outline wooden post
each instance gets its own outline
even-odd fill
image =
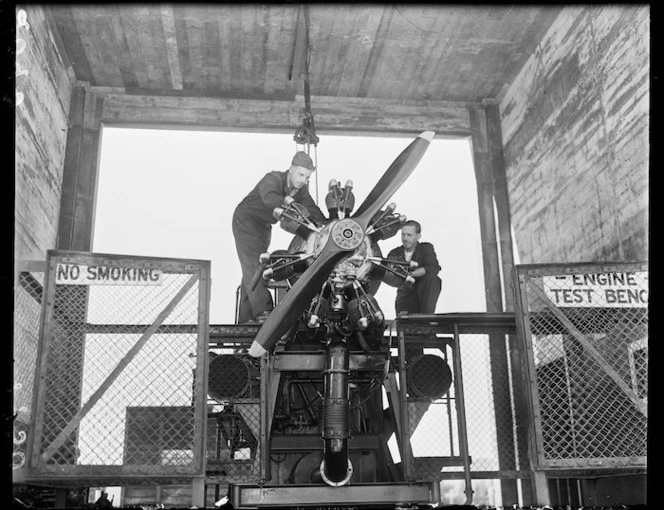
[[[583,499],[581,503],[586,506],[592,507],[597,506],[598,502],[597,493],[597,478],[589,478],[581,480],[582,491]]]
[[[501,262],[504,305],[504,311],[515,311],[515,292],[513,286],[513,277],[515,259],[512,240],[511,217],[509,203],[509,196],[503,150],[502,132],[500,114],[498,106],[493,101],[485,101],[488,143],[494,186],[494,200],[496,211],[499,250]],[[514,398],[514,419],[516,430],[516,453],[520,470],[529,465],[528,448],[528,404],[526,400],[528,393],[526,382],[523,378],[523,372],[520,368],[524,366],[519,344],[515,335],[508,335],[508,356],[510,365],[512,369],[512,390]],[[530,479],[522,479],[522,493],[524,500],[520,504],[527,505],[532,504],[533,488]]]
[[[533,470],[532,474],[533,496],[535,500],[533,505],[541,506],[550,504],[550,500],[548,482],[545,471],[540,470]]]
[[[30,426],[30,435],[33,441],[30,453],[32,468],[38,460],[36,456],[46,438],[61,427],[61,420],[71,421],[81,401],[85,336],[82,326],[87,320],[87,307],[79,304],[87,302],[88,290],[86,286],[74,285],[58,288],[55,284],[56,258],[50,250],[47,255],[48,266],[46,276],[48,280],[46,296],[42,297],[47,306],[43,307],[40,330],[40,344],[37,358],[38,362],[35,373],[36,398],[33,403],[33,417],[42,416],[42,419]],[[78,430],[74,434],[65,438],[58,453],[58,463],[74,465],[76,461],[75,456]],[[65,324],[72,325],[67,335],[61,325]]]
[[[54,507],[57,508],[67,508],[67,500],[68,488],[57,488],[55,492],[55,496]]]
[[[494,117],[489,130],[486,107],[469,107],[472,137],[474,165],[477,185],[481,236],[482,240],[483,262],[487,312],[504,312],[503,291],[508,282],[504,282],[501,255],[507,255],[511,264],[511,248],[507,254],[501,253],[500,235],[509,229],[509,225],[505,226],[505,212],[507,205],[506,194],[501,194],[501,202],[502,217],[496,214],[498,208],[496,191],[497,185],[494,164],[498,165],[500,158],[497,154],[502,148],[502,143],[499,139],[500,131],[496,129]],[[511,400],[508,373],[509,369],[504,334],[489,335],[489,344],[493,394],[499,465],[499,470],[515,470],[516,466],[514,453],[515,449],[512,432],[513,420],[510,404]],[[519,504],[516,479],[500,480],[504,505]],[[499,219],[503,219],[503,228],[499,228]]]
[[[206,492],[205,479],[204,475],[200,477],[195,477],[192,481],[192,507],[204,508],[205,506]]]
[[[78,84],[73,88],[70,105],[69,120],[70,127],[68,132],[63,173],[62,194],[56,248],[64,250],[90,251],[92,245],[96,191],[98,178],[100,143],[100,123],[103,101],[103,97],[91,92],[86,84]]]
[[[511,284],[511,277],[514,265],[514,258],[511,233],[511,220],[507,182],[503,152],[501,123],[498,106],[488,101],[484,101],[485,107],[485,117],[487,136],[488,161],[490,168],[495,212],[498,250],[501,264],[504,307],[505,311],[514,311],[514,296]]]

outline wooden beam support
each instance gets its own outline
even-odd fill
[[[485,107],[487,130],[487,148],[493,183],[493,192],[496,211],[498,248],[501,261],[504,307],[505,311],[514,311],[514,298],[511,284],[514,265],[514,257],[511,232],[511,220],[506,173],[504,160],[502,134],[500,119],[500,113],[497,105],[488,101]]]
[[[263,131],[293,129],[301,123],[301,117],[304,106],[304,98],[298,95],[294,101],[242,99],[155,95],[132,95],[108,93],[104,97],[101,121],[110,125],[129,125],[136,127],[186,128],[201,129],[259,130]],[[430,129],[440,136],[469,136],[471,132],[469,112],[466,104],[434,101],[406,101],[327,97],[312,96],[311,103],[318,130],[338,130],[377,133],[418,133]]]
[[[72,92],[69,120],[70,127],[68,132],[63,175],[62,194],[56,248],[65,250],[90,251],[92,246],[96,192],[98,174],[100,145],[100,119],[104,96],[90,90],[89,84],[79,83]]]
[[[489,147],[485,109],[481,107],[469,108],[472,127],[472,141],[473,159],[477,186],[484,273],[487,312],[504,312],[503,308],[500,260],[498,249],[496,221],[494,210],[494,186]]]
[[[495,154],[498,147],[502,150],[502,146],[496,139],[495,127],[484,106],[469,107],[472,126],[473,140],[473,154],[477,186],[484,269],[484,276],[487,312],[504,312],[503,289],[510,284],[503,277],[502,254],[500,250],[500,232],[496,201]],[[510,402],[510,385],[508,377],[508,353],[505,343],[505,335],[492,333],[489,337],[489,344],[493,398],[495,402]],[[513,431],[513,417],[511,413],[502,413],[496,412],[494,417],[497,434],[499,469],[515,470]],[[518,492],[516,480],[500,480],[504,503],[510,505],[518,503]]]
[[[179,63],[178,48],[175,30],[173,7],[169,5],[165,5],[160,8],[161,19],[166,45],[166,49],[169,66],[172,87],[177,90],[183,90],[183,85],[182,76]]]
[[[512,278],[515,260],[512,242],[511,227],[511,219],[506,172],[505,168],[501,122],[499,108],[493,100],[486,100],[481,103],[485,106],[485,116],[487,136],[487,153],[492,176],[493,200],[495,208],[496,234],[497,249],[500,259],[503,307],[505,311],[513,312],[515,305],[514,292],[512,288]],[[524,366],[518,341],[515,335],[508,335],[508,356],[504,359],[512,366],[512,392],[514,399],[514,413],[513,417],[517,442],[510,448],[515,451],[521,466],[528,465],[528,453],[527,449],[529,425],[528,421],[527,386],[521,370],[513,368]],[[522,495],[525,504],[532,504],[533,487],[530,479],[522,479]],[[510,442],[508,437],[504,442]]]
[[[302,5],[298,11],[297,27],[289,69],[289,75],[288,77],[292,87],[297,90],[297,81],[306,58],[307,44],[306,40],[307,36],[307,32],[306,19],[303,11],[309,7]]]

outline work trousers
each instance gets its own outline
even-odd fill
[[[436,275],[431,275],[426,272],[424,276],[415,280],[415,284],[410,289],[398,288],[395,305],[397,315],[401,312],[431,314],[435,313],[435,309],[442,285],[441,279]]]
[[[232,227],[236,248],[242,271],[242,277],[240,289],[238,322],[241,323],[253,319],[262,312],[272,310],[274,306],[271,294],[267,287],[267,282],[261,277],[254,290],[250,290],[250,281],[260,266],[259,258],[260,254],[268,251],[271,238],[271,225],[263,225],[238,217],[237,211],[233,214]]]

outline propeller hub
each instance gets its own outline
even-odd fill
[[[344,250],[349,251],[357,249],[364,239],[364,232],[360,224],[356,221],[350,218],[346,218],[338,221],[332,228],[331,235],[334,242],[338,247]]]

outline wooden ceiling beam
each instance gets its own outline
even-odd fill
[[[109,93],[104,95],[103,110],[100,121],[109,125],[130,125],[134,127],[166,127],[191,129],[270,130],[291,130],[300,124],[304,100],[303,96],[297,96],[295,101],[240,99],[228,99],[205,97],[187,97],[117,94]],[[417,101],[385,100],[314,96],[317,129],[380,133],[406,133],[433,130],[440,136],[470,136],[469,104],[432,101],[421,102]]]
[[[304,13],[305,6],[301,6],[298,12],[298,16],[296,32],[288,78],[291,86],[296,85],[296,81],[298,80],[305,62],[306,57],[307,45],[306,36],[307,38],[307,28]]]
[[[168,5],[163,5],[160,10],[161,16],[161,21],[164,33],[167,56],[169,67],[172,87],[176,90],[183,90],[183,84],[182,75],[179,62],[178,49],[178,45],[176,37],[175,28],[174,15],[172,6]]]

